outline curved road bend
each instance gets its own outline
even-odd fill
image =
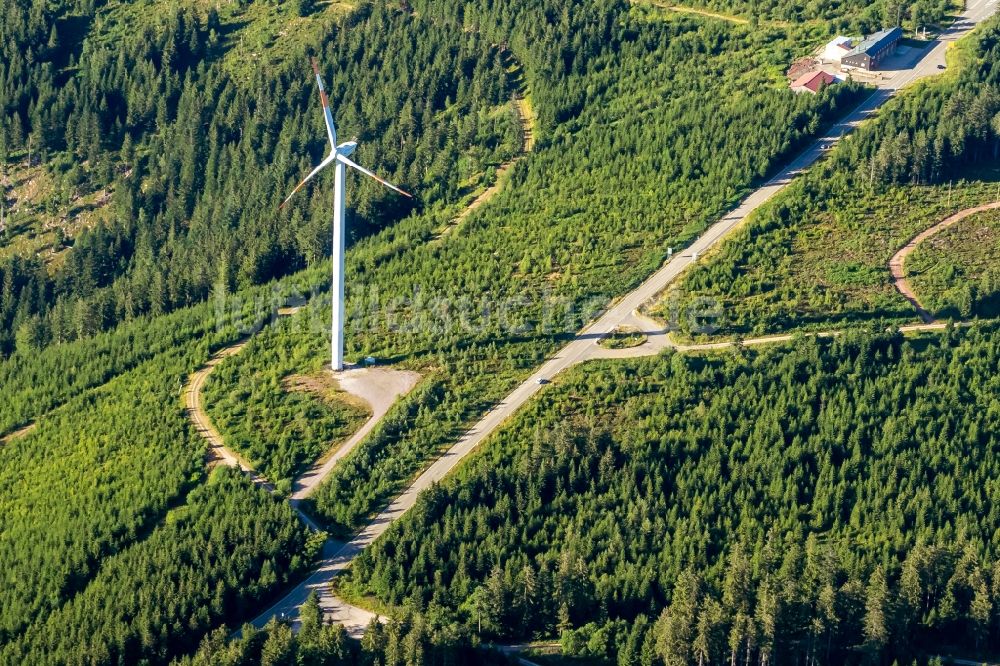
[[[294,481],[290,503],[301,521],[314,531],[322,530],[300,507],[300,503],[331,473],[337,462],[347,455],[373,429],[399,397],[413,388],[420,378],[419,374],[408,371],[356,369],[346,371],[340,375],[341,388],[365,401],[371,410],[371,414],[364,424],[325,460],[318,462]],[[191,376],[184,392],[184,399],[189,418],[198,432],[210,445],[209,456],[214,462],[241,470],[252,482],[272,494],[276,489],[267,479],[257,473],[247,461],[227,446],[205,410],[202,398],[202,390],[206,380],[221,362],[243,350],[251,338],[247,337],[218,351]],[[323,607],[330,607],[332,603],[328,589],[329,578],[333,575],[327,570],[331,559],[344,545],[329,538],[324,544],[320,561],[315,571],[292,592],[304,591],[295,608],[302,604],[312,589],[320,590]],[[364,610],[349,608],[336,618],[359,635],[367,626],[371,616]],[[279,308],[278,315],[283,317],[296,314],[300,307]],[[263,626],[273,613],[258,619],[258,626]]]
[[[245,338],[240,341],[216,352],[205,365],[191,375],[188,383],[184,390],[185,405],[190,419],[197,431],[210,445],[209,455],[215,462],[241,470],[253,483],[271,492],[275,489],[268,480],[256,473],[248,462],[226,446],[221,435],[213,425],[204,408],[202,397],[202,390],[205,382],[217,366],[225,359],[238,353],[246,346],[250,338]]]
[[[356,535],[329,557],[324,557],[317,572],[253,622],[260,627],[275,615],[296,618],[300,607],[312,589],[317,591],[327,619],[343,623],[352,636],[360,636],[373,614],[340,601],[329,592],[327,583],[350,566],[351,562],[393,523],[412,507],[421,492],[440,481],[496,429],[542,388],[538,380],[547,380],[590,357],[596,341],[630,318],[633,312],[668,286],[693,262],[692,253],[701,254],[718,243],[754,211],[787,186],[791,181],[819,159],[825,152],[877,110],[901,88],[913,81],[938,73],[948,42],[953,41],[993,14],[998,0],[970,0],[960,19],[941,35],[933,47],[928,47],[920,61],[905,75],[893,77],[770,180],[743,200],[740,205],[713,225],[684,252],[676,255],[637,288],[617,301],[598,319],[589,325],[494,407],[444,454],[436,460],[401,494]]]
[[[972,215],[990,210],[1000,208],[1000,202],[995,202],[960,211],[937,223],[914,237],[889,260],[889,267],[894,285],[898,292],[913,305],[921,319],[926,323],[934,322],[933,316],[922,305],[907,279],[905,268],[905,260],[924,240]]]

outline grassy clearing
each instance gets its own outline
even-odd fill
[[[391,618],[400,616],[405,612],[402,608],[389,605],[373,595],[366,593],[352,580],[342,577],[335,577],[331,584],[333,592],[339,599],[350,605],[366,610],[380,616]]]
[[[231,32],[226,33],[224,66],[236,79],[247,80],[254,69],[290,59],[308,51],[313,44],[318,44],[323,33],[329,31],[336,22],[354,8],[354,4],[347,2],[317,2],[313,12],[307,16],[299,16],[294,9],[296,3],[288,2],[277,5],[255,2],[242,11],[220,13],[220,17]]]
[[[989,23],[948,49],[948,71],[910,87],[880,111],[876,118],[843,141],[830,155],[761,208],[727,242],[712,250],[652,312],[662,315],[673,301],[685,306],[709,299],[723,312],[715,334],[726,337],[843,327],[852,324],[912,323],[916,316],[910,304],[892,287],[888,265],[890,257],[918,233],[958,211],[995,200],[1000,179],[1000,165],[987,159],[994,146],[980,141],[975,116],[959,110],[976,107],[972,100],[981,95],[994,59]],[[949,140],[967,148],[959,152],[941,150]],[[680,339],[706,339],[682,329]],[[921,131],[912,129],[917,120]]]
[[[322,35],[356,6],[354,2],[320,1],[314,3],[300,17],[299,2],[226,2],[207,0],[140,0],[136,2],[110,2],[100,9],[95,20],[95,39],[111,42],[122,39],[125,34],[149,24],[151,15],[167,18],[176,8],[194,8],[206,14],[213,9],[218,14],[221,25],[218,44],[224,67],[238,80],[249,81],[254,70],[287,60],[307,52],[312,45],[320,43]]]
[[[6,228],[0,234],[0,261],[15,255],[22,256],[39,255],[48,263],[57,265],[74,236],[103,220],[108,219],[112,191],[106,188],[92,189],[76,175],[87,172],[84,164],[74,170],[68,168],[71,158],[67,155],[59,155],[47,166],[27,165],[26,155],[12,165],[8,165],[7,177],[0,180],[0,190],[8,205],[5,215]]]
[[[1000,211],[993,210],[971,216],[940,232],[920,245],[906,262],[907,276],[924,306],[938,318],[964,318],[972,316],[995,317],[1000,315]]]
[[[281,379],[281,385],[285,391],[295,393],[303,393],[317,397],[324,403],[338,409],[341,408],[341,403],[345,403],[354,407],[362,413],[370,412],[369,406],[361,399],[340,389],[339,384],[328,370],[324,370],[307,375],[294,374]],[[367,418],[371,414],[366,414]]]
[[[701,16],[725,21],[739,25],[746,25],[750,23],[748,19],[730,14],[710,11],[693,7],[689,7],[677,5],[667,2],[663,2],[656,0],[645,0],[651,5],[674,12],[694,14]]]
[[[301,346],[288,345],[278,332],[290,325],[285,321],[256,335],[241,353],[221,363],[205,384],[204,395],[210,416],[230,447],[245,457],[281,490],[290,488],[291,479],[332,450],[354,432],[369,417],[369,409],[359,401],[339,390],[330,376],[321,369],[319,363],[306,361],[316,350],[318,339]],[[253,358],[255,366],[240,362],[241,357]]]
[[[603,347],[610,349],[622,349],[636,347],[643,344],[646,340],[646,335],[637,329],[630,327],[619,327],[600,340],[599,344]]]
[[[688,303],[701,296],[719,300],[723,314],[715,337],[757,335],[797,329],[816,330],[874,321],[909,323],[916,321],[916,313],[891,285],[887,263],[894,253],[916,234],[958,210],[993,200],[1000,168],[969,174],[975,178],[949,185],[894,187],[878,194],[854,189],[835,193],[819,208],[781,228],[768,228],[753,220],[702,264],[696,265],[652,312],[662,317],[672,297]],[[806,197],[801,181],[788,189],[784,197]],[[709,337],[681,330],[677,338],[684,340],[703,340]],[[766,220],[773,203],[763,207],[755,219]]]

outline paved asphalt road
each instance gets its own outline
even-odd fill
[[[617,301],[598,319],[588,326],[494,407],[444,454],[426,469],[410,486],[353,538],[322,560],[316,572],[253,622],[261,627],[274,615],[297,618],[299,607],[312,589],[318,592],[327,619],[343,623],[351,635],[359,636],[372,617],[368,612],[349,605],[332,596],[327,587],[331,579],[349,567],[352,561],[393,523],[414,505],[419,494],[441,480],[495,430],[543,387],[538,380],[549,380],[568,368],[598,354],[595,350],[597,340],[631,318],[634,311],[666,288],[693,262],[692,253],[702,254],[720,241],[759,207],[788,185],[793,179],[814,163],[844,135],[850,132],[894,95],[895,91],[915,80],[939,73],[947,45],[993,14],[999,0],[971,0],[963,15],[937,42],[911,70],[897,73],[852,112],[833,127],[773,178],[751,194],[735,209],[713,225],[684,252],[677,254],[637,288]]]

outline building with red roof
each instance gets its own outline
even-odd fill
[[[808,92],[814,94],[822,87],[835,83],[839,80],[833,75],[823,71],[817,71],[804,74],[791,83],[791,89],[795,92]]]

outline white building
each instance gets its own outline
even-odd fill
[[[844,36],[838,36],[825,46],[821,57],[823,62],[839,65],[842,57],[852,50],[852,39]]]

